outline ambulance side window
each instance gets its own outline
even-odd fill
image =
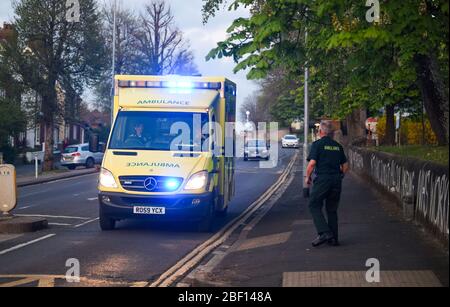
[[[216,137],[214,128],[215,126],[215,114],[214,116],[213,114],[212,119],[210,126],[211,127],[210,129],[211,147],[212,152],[214,152],[216,142],[215,141]]]

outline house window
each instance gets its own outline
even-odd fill
[[[72,139],[74,140],[78,140],[78,130],[76,126],[73,126],[73,132]]]
[[[4,89],[0,88],[0,98],[6,98],[6,91]]]
[[[68,140],[70,139],[70,127],[69,125],[65,125],[65,129],[64,138]]]
[[[41,141],[40,140],[40,126],[39,123],[36,127],[35,132],[35,143],[36,145],[40,145]]]

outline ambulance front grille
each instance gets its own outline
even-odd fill
[[[119,176],[119,180],[121,185],[125,190],[137,192],[173,192],[177,190],[181,185],[184,179],[179,177],[157,176]],[[168,182],[170,181],[171,185],[169,187]]]

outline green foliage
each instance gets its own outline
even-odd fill
[[[381,14],[379,22],[369,23],[364,19],[368,9],[365,5],[365,1],[353,0],[320,0],[316,1],[300,0],[233,0],[228,9],[235,9],[240,6],[249,7],[251,11],[251,17],[236,19],[228,30],[229,36],[207,55],[207,60],[225,56],[233,57],[236,64],[235,71],[249,69],[248,79],[264,78],[271,70],[282,68],[288,70],[297,81],[301,82],[305,61],[311,69],[311,84],[310,95],[314,115],[341,118],[349,114],[356,108],[366,108],[374,112],[388,105],[397,105],[402,108],[407,100],[408,108],[419,109],[421,94],[416,84],[419,77],[416,68],[415,55],[434,55],[438,58],[440,71],[436,72],[436,79],[443,79],[448,97],[448,2],[443,0],[430,1],[416,0],[394,1],[380,1]],[[203,13],[206,20],[228,2],[221,0],[205,0]],[[295,97],[300,100],[303,94],[300,85]],[[309,36],[305,43],[304,35],[307,29]]]
[[[444,165],[449,165],[449,146],[432,146],[410,145],[407,146],[384,146],[376,147],[377,150],[393,154],[404,156],[411,157],[423,160],[435,162]]]
[[[13,136],[24,130],[25,126],[24,114],[21,110],[19,105],[14,101],[9,101],[3,98],[0,98],[0,144],[6,144],[9,136]]]
[[[280,122],[282,127],[288,127],[295,119],[303,117],[303,100],[299,101],[295,96],[291,95],[284,96],[280,96],[277,101],[276,105],[271,109],[271,114],[273,118]]]

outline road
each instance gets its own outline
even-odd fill
[[[0,235],[0,285],[69,285],[61,278],[52,278],[56,276],[64,276],[67,270],[66,261],[72,258],[79,260],[82,282],[76,285],[132,285],[136,283],[153,281],[181,258],[210,237],[229,221],[239,215],[254,201],[275,182],[294,154],[296,150],[279,148],[278,167],[268,169],[260,168],[257,161],[244,162],[238,159],[236,169],[236,195],[231,204],[227,218],[216,218],[214,233],[200,233],[195,231],[192,225],[179,223],[150,223],[143,221],[123,221],[118,224],[118,229],[111,232],[101,232],[98,225],[97,175],[95,174],[38,185],[19,188],[19,205],[13,212],[17,215],[39,215],[47,217],[50,228],[35,233],[18,235]]]

